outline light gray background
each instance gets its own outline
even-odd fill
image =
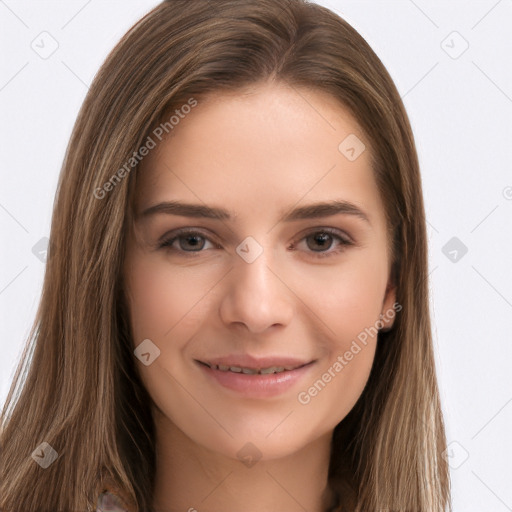
[[[318,2],[338,12],[363,35],[388,68],[405,102],[415,134],[420,159],[429,227],[431,284],[434,332],[439,378],[448,437],[455,512],[512,511],[512,441],[510,437],[512,422],[512,338],[510,334],[512,314],[512,171],[512,0],[450,1],[404,0],[340,1],[332,0]],[[82,0],[48,1],[0,0],[1,44],[0,81],[1,130],[0,227],[2,248],[0,266],[0,403],[4,403],[15,366],[36,311],[44,273],[44,237],[49,236],[51,212],[60,167],[76,115],[93,77],[107,55],[130,26],[158,3],[151,0]]]

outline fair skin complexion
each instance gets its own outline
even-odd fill
[[[337,371],[332,369],[358,336],[393,308],[395,293],[390,281],[390,263],[384,208],[371,170],[369,144],[354,119],[331,97],[323,93],[271,83],[237,94],[218,94],[200,102],[143,161],[137,177],[135,230],[128,240],[124,271],[135,347],[148,338],[161,352],[148,367],[137,360],[143,382],[152,398],[157,440],[157,468],[154,501],[155,511],[262,512],[322,512],[331,498],[327,480],[331,437],[335,427],[354,406],[367,381],[375,353],[377,336],[369,336],[358,352]],[[197,361],[233,354],[249,354],[255,357],[290,356],[313,362],[305,376],[280,395],[253,399],[215,383]],[[195,218],[163,212],[141,215],[149,207],[171,201],[227,209],[231,219]],[[309,218],[283,220],[293,209],[329,201],[348,201],[365,215],[343,212]],[[337,147],[350,134],[355,134],[368,148],[352,162]],[[235,250],[250,235],[263,251],[250,263]],[[331,367],[331,377],[321,391],[303,396]],[[258,459],[253,465],[246,464],[239,453],[241,449]],[[187,227],[195,234],[177,237],[176,229]],[[385,316],[380,326],[390,327],[394,321]],[[170,247],[158,247],[163,240],[171,240]]]

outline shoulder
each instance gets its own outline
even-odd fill
[[[96,512],[138,512],[137,504],[130,500],[126,494],[111,476],[106,476],[101,479],[101,483],[98,489],[99,493]]]
[[[97,503],[97,507],[96,512],[134,512],[134,508],[127,508],[119,497],[114,493],[109,491],[105,491],[99,495]]]

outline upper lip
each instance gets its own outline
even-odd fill
[[[311,360],[305,360],[283,356],[273,356],[258,358],[245,354],[243,355],[233,355],[222,357],[208,359],[198,360],[200,362],[205,363],[211,366],[215,365],[219,365],[231,367],[237,367],[253,369],[261,369],[273,367],[293,367],[294,369],[305,365],[313,361]]]

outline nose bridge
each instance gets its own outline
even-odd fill
[[[264,246],[252,237],[247,237],[236,249],[236,253],[240,259],[235,260],[235,273],[238,281],[246,291],[252,290],[252,294],[261,294],[263,298],[273,291],[269,288],[275,288],[276,283],[270,282],[277,278],[272,271],[276,266],[276,260],[274,256],[273,251],[268,245]]]
[[[291,293],[277,276],[278,270],[278,263],[273,249],[260,243],[254,237],[248,236],[237,247],[234,262],[234,268],[231,274],[227,290],[221,305],[221,315],[224,323],[244,323],[251,332],[260,332],[275,324],[285,324],[289,323],[292,313]]]

